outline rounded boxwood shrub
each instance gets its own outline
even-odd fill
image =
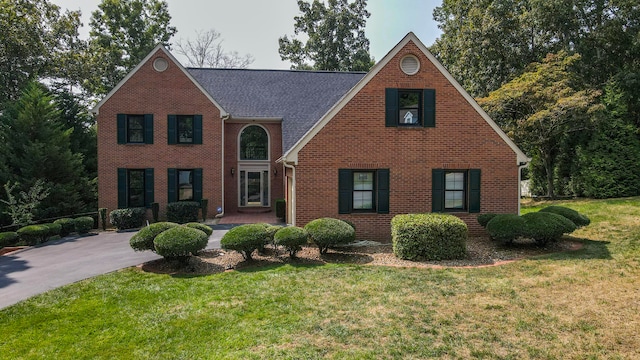
[[[146,213],[146,209],[141,207],[133,208],[117,209],[110,212],[109,216],[111,224],[118,230],[134,229],[142,226]]]
[[[207,234],[200,230],[194,228],[183,226],[176,226],[162,232],[156,236],[153,242],[156,253],[167,259],[171,259],[186,260],[192,255],[203,249],[207,246],[208,240]]]
[[[477,220],[480,225],[484,228],[487,228],[487,224],[498,214],[489,213],[485,213],[487,214],[481,214],[477,216]]]
[[[195,222],[191,222],[183,225],[184,226],[190,227],[193,228],[198,229],[204,232],[209,236],[211,236],[213,232],[212,228],[210,226],[203,224]]]
[[[221,242],[222,249],[240,252],[245,260],[252,260],[251,254],[257,249],[263,246],[268,236],[265,226],[258,224],[245,224],[233,228],[223,235]]]
[[[132,236],[129,242],[131,247],[136,251],[141,251],[150,250],[155,252],[154,241],[157,236],[161,233],[165,231],[174,227],[179,226],[178,224],[169,222],[158,222],[142,228],[142,229]]]
[[[68,236],[71,232],[75,231],[75,229],[74,220],[70,218],[61,218],[63,219],[58,219],[53,222],[55,224],[60,224],[61,226],[61,230],[59,234],[62,237]]]
[[[0,247],[12,246],[16,244],[19,240],[19,235],[15,232],[4,232],[0,233]]]
[[[501,214],[497,215],[494,215],[490,221],[486,225],[487,232],[489,233],[490,238],[503,244],[510,244],[516,239],[526,234],[526,222],[522,217],[515,214]]]
[[[289,253],[290,257],[295,257],[296,253],[301,249],[301,246],[307,243],[309,236],[306,230],[303,228],[292,226],[288,227],[283,227],[276,232],[274,236],[274,244],[277,246],[283,246]]]
[[[169,222],[173,222],[181,224],[198,221],[198,215],[201,205],[199,202],[189,201],[182,201],[178,202],[167,203],[167,219]]]
[[[542,245],[559,240],[564,235],[562,234],[573,232],[576,228],[572,222],[563,216],[549,212],[533,212],[522,215],[526,225],[525,228],[526,233],[525,236],[532,238],[538,243]]]
[[[43,225],[27,225],[17,230],[17,233],[21,240],[25,242],[28,246],[36,245],[40,243],[44,242],[48,239],[50,231],[48,227]]]
[[[352,243],[355,239],[355,231],[353,227],[347,223],[341,220],[333,218],[321,218],[312,221],[305,225],[304,229],[308,232],[310,239],[318,246],[320,254],[325,254],[330,246]]]
[[[49,237],[60,236],[60,234],[62,230],[62,226],[61,224],[53,223],[44,223],[46,224],[41,224],[49,229]]]
[[[92,229],[94,224],[94,220],[92,217],[86,216],[84,217],[79,217],[74,219],[74,228],[77,233],[82,235],[83,234],[87,234]]]
[[[399,259],[416,260],[431,260],[460,259],[466,256],[467,225],[460,219],[452,215],[440,214],[406,214],[396,216],[391,220],[393,248],[394,253]]]
[[[582,214],[575,210],[566,207],[560,206],[550,206],[539,210],[542,212],[549,212],[557,214],[562,216],[572,221],[576,226],[578,228],[589,225],[591,220],[586,216]]]

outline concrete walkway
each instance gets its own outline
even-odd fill
[[[143,263],[161,257],[151,252],[135,252],[129,245],[129,240],[136,232],[102,232],[98,234],[80,237],[72,236],[33,247],[0,256],[0,309],[7,307],[30,297],[58,287],[109,272]],[[207,248],[219,248],[221,236],[228,230],[214,230]]]

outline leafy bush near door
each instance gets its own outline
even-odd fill
[[[162,232],[156,236],[153,242],[156,253],[170,260],[174,260],[186,261],[192,255],[196,254],[207,246],[209,236],[203,231],[193,228],[185,226],[176,226]]]
[[[167,217],[167,221],[181,224],[198,221],[198,216],[201,205],[199,202],[189,201],[183,201],[177,202],[168,203],[166,213]]]
[[[150,250],[155,252],[154,241],[157,236],[161,233],[174,227],[179,226],[178,224],[170,222],[157,222],[144,227],[130,238],[130,246],[136,251],[141,251]]]
[[[301,246],[307,244],[309,236],[307,231],[303,228],[292,226],[288,227],[284,227],[280,229],[275,233],[273,241],[275,246],[283,246],[288,252],[290,257],[295,257],[297,252],[301,249]]]
[[[138,208],[131,208],[119,209],[111,211],[109,215],[110,220],[111,224],[115,226],[118,230],[122,230],[138,228],[142,226],[145,216],[146,212],[145,208],[140,207]]]
[[[255,250],[264,246],[266,239],[268,239],[268,233],[266,227],[262,224],[245,224],[233,228],[223,235],[221,242],[222,249],[240,252],[245,260],[252,260],[252,254]]]

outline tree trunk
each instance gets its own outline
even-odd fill
[[[553,176],[553,160],[550,155],[543,154],[543,162],[546,174],[547,186],[547,196],[552,199],[556,198],[555,197],[554,185]]]

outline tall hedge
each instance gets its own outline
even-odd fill
[[[452,215],[440,214],[407,214],[403,215],[396,215],[391,222],[393,247],[394,254],[399,258],[410,260],[431,260],[460,259],[466,257],[467,225],[460,219]]]

